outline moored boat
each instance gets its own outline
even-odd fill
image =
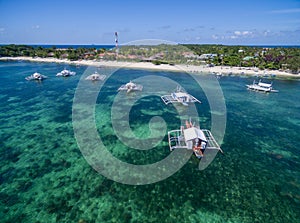
[[[48,77],[37,72],[35,72],[35,73],[25,78],[27,80],[36,80],[40,81],[47,78]]]
[[[187,106],[191,103],[195,103],[196,102],[201,103],[200,101],[193,96],[184,91],[183,91],[181,87],[177,87],[176,91],[172,93],[170,94],[172,95],[167,95],[161,96],[161,98],[165,104],[174,103],[180,103],[185,106]]]
[[[190,122],[186,121],[186,126],[181,126],[181,129],[169,131],[168,134],[168,139],[170,151],[172,151],[176,149],[183,149],[192,150],[195,156],[200,159],[201,158],[205,155],[205,151],[210,150],[215,150],[219,151],[223,153],[223,152],[219,145],[214,138],[212,134],[209,130],[205,129],[200,129],[200,127],[199,126],[195,126]]]
[[[270,83],[265,83],[260,80],[258,81],[260,82],[256,82],[255,79],[252,84],[248,85],[246,85],[249,90],[264,92],[266,93],[271,92],[278,92],[278,90],[273,89],[272,82]]]
[[[58,76],[63,76],[64,77],[73,76],[77,73],[76,72],[65,69],[60,72],[55,75]]]
[[[142,85],[136,84],[131,81],[126,84],[121,86],[118,90],[119,91],[127,91],[127,93],[129,93],[133,91],[142,91],[143,87]]]
[[[99,81],[103,81],[106,77],[106,75],[102,75],[98,73],[97,74],[97,70],[96,72],[92,74],[85,78],[85,80]]]

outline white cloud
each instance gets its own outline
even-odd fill
[[[212,35],[212,38],[216,40],[220,38],[219,37],[218,35]]]
[[[251,30],[236,30],[226,31],[223,33],[214,33],[211,37],[211,41],[216,41],[220,42],[221,41],[233,43],[241,43],[270,42],[281,43],[279,42],[287,43],[288,38],[289,39],[293,41],[292,42],[288,44],[294,44],[299,45],[300,28],[297,28],[293,30],[285,30],[277,31],[265,29],[266,30],[259,30],[255,29]]]
[[[256,34],[255,35],[256,31],[254,30],[251,31],[247,30],[241,30],[231,31],[227,30],[224,34],[215,34],[211,35],[211,39],[214,40],[239,40],[237,39],[243,40],[248,39],[255,38]]]
[[[32,26],[32,29],[39,29],[41,27],[39,25],[36,25]]]
[[[250,31],[235,31],[234,34],[236,36],[245,36],[250,35],[253,33]]]
[[[248,31],[243,31],[242,34],[245,35],[249,35],[253,33],[249,31]]]

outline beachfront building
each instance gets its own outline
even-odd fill
[[[219,55],[215,54],[209,53],[211,54],[201,54],[199,58],[199,59],[203,60],[212,59],[218,56]]]

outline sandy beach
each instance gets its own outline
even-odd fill
[[[121,68],[122,67],[126,68],[139,69],[165,70],[168,71],[182,71],[192,73],[210,73],[227,76],[225,75],[256,76],[274,76],[284,78],[300,78],[300,74],[293,74],[282,71],[276,70],[259,70],[253,67],[237,67],[221,66],[217,66],[209,67],[204,65],[200,66],[180,64],[172,65],[167,64],[155,65],[149,62],[134,62],[112,61],[95,61],[89,60],[71,61],[66,59],[46,58],[17,57],[1,57],[0,61],[15,60],[23,60],[35,62],[60,63],[75,65],[98,66],[117,67]]]

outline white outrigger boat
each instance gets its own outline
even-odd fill
[[[181,129],[169,131],[168,134],[168,139],[170,151],[172,151],[176,149],[182,149],[193,150],[193,151],[195,155],[199,159],[203,157],[206,150],[217,150],[223,153],[222,149],[220,147],[209,130],[204,129],[200,129],[200,127],[198,127],[194,126],[191,122],[186,121],[186,128],[183,127],[185,126],[181,126]]]
[[[106,77],[106,75],[101,75],[97,73],[97,70],[96,72],[92,74],[85,78],[85,80],[99,81],[103,81]]]
[[[58,76],[63,76],[64,77],[73,76],[77,73],[76,72],[65,69],[60,72],[55,75]]]
[[[181,89],[181,87],[177,87],[176,91],[172,93],[170,94],[172,95],[167,95],[161,96],[161,98],[165,104],[174,103],[180,103],[185,106],[187,106],[190,104],[188,103],[193,103],[197,102],[201,103],[201,101],[200,101],[191,95]]]
[[[142,85],[136,84],[131,81],[130,82],[126,84],[121,86],[118,90],[119,91],[127,91],[127,93],[130,93],[132,91],[142,91],[143,87]]]
[[[260,80],[258,81],[260,82],[255,82],[255,81],[254,79],[253,84],[249,85],[246,85],[249,90],[257,91],[266,92],[264,93],[271,92],[278,92],[278,90],[274,90],[272,86],[272,81],[269,85],[269,83],[265,83]]]
[[[25,79],[29,81],[32,80],[36,80],[40,81],[47,78],[47,76],[45,76],[37,72],[35,72],[35,73],[25,78]]]

